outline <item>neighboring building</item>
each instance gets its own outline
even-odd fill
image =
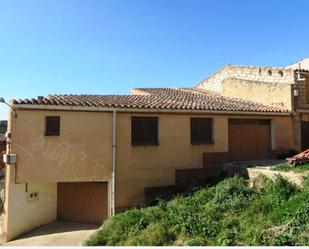
[[[96,95],[52,95],[29,100],[15,100],[11,102],[16,111],[11,111],[8,127],[11,137],[7,153],[17,154],[17,163],[6,166],[6,197],[4,209],[4,219],[3,234],[5,240],[9,240],[37,226],[60,219],[65,221],[99,223],[116,211],[143,203],[149,194],[175,186],[180,189],[196,179],[214,176],[221,172],[222,164],[231,161],[238,161],[271,158],[282,152],[294,147],[292,116],[288,106],[272,106],[223,96],[203,90],[190,88],[172,89],[161,88],[132,89],[132,95],[125,96],[115,95],[106,96]]]
[[[1,155],[0,162],[0,179],[3,178],[3,172],[5,165],[3,161],[3,154],[5,154],[6,147],[6,143],[5,134],[1,133],[0,134],[0,157]]]
[[[293,128],[295,149],[299,150],[309,148],[309,57],[293,64],[281,68],[269,67],[256,67],[250,66],[228,65],[224,67],[207,79],[198,84],[196,88],[212,91],[224,96],[241,98],[263,104],[268,105],[286,108],[293,114]]]
[[[4,146],[2,145],[5,144],[6,139],[5,138],[5,134],[4,133],[0,133],[0,145]],[[2,148],[2,147],[1,146],[1,148]]]
[[[0,179],[2,179],[4,175],[4,170],[5,164],[3,162],[3,154],[5,154],[6,146],[6,144],[5,133],[7,129],[7,121],[3,120],[1,121],[0,122],[0,158]]]
[[[5,134],[5,133],[7,129],[7,121],[5,120],[0,120],[0,134]]]

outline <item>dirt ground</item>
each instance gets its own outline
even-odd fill
[[[75,223],[59,222],[55,222],[40,227],[33,230],[8,243],[4,244],[4,246],[81,246],[84,241],[93,233],[100,227],[98,225],[84,224]]]

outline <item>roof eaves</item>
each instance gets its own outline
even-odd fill
[[[228,110],[224,108],[219,110],[211,109],[192,109],[184,108],[180,109],[176,107],[172,108],[160,108],[142,107],[138,105],[134,105],[130,106],[126,105],[120,106],[121,105],[116,106],[114,105],[101,107],[87,106],[75,106],[53,105],[26,104],[16,104],[12,106],[18,110],[28,109],[26,110],[42,110],[65,111],[80,111],[103,112],[112,111],[116,110],[122,112],[141,112],[164,113],[168,112],[173,113],[173,112],[178,113],[206,113],[228,114],[261,115],[289,115],[292,113],[287,110],[274,107],[270,107],[271,109],[267,111],[256,111],[252,110],[248,111],[240,110]]]

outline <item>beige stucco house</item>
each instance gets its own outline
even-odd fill
[[[300,121],[305,119],[306,104],[302,98],[306,95],[306,81],[297,81],[297,77],[306,78],[306,71],[290,68],[279,69],[232,66],[227,66],[193,88],[155,88],[133,89],[131,95],[50,95],[33,99],[13,100],[8,126],[9,136],[6,154],[16,154],[17,161],[6,165],[6,181],[3,234],[6,241],[38,226],[57,220],[80,222],[100,223],[115,212],[144,202],[148,197],[171,188],[180,189],[196,179],[214,176],[220,173],[224,163],[231,161],[243,161],[272,158],[285,151],[299,146]],[[298,90],[298,97],[295,99],[294,89]]]

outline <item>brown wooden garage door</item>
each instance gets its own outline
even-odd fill
[[[270,120],[246,119],[229,119],[228,140],[229,138],[229,160],[233,162],[234,161],[242,161],[260,159],[264,159],[271,158],[271,135]]]
[[[107,219],[107,183],[87,182],[75,182],[73,183],[58,183],[58,195],[57,208],[58,220],[64,221],[86,223],[92,223],[101,224],[103,220]]]

